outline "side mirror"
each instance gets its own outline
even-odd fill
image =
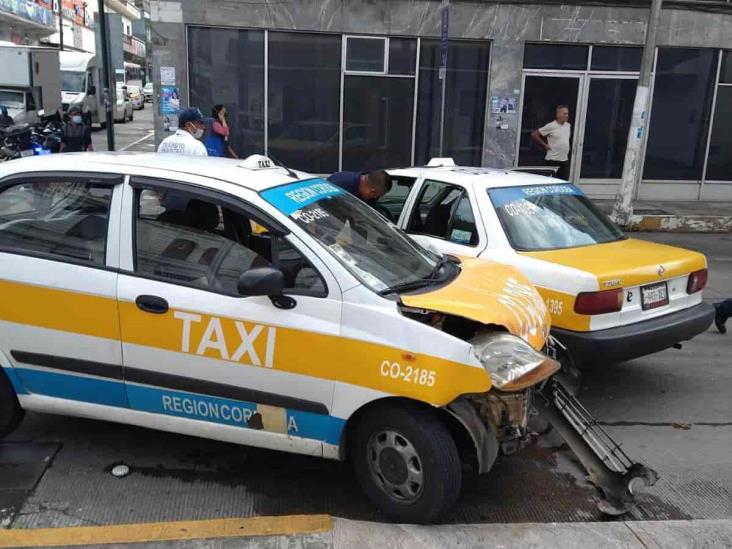
[[[240,295],[247,297],[252,296],[266,296],[273,297],[282,296],[285,284],[284,275],[281,270],[270,267],[258,267],[247,270],[243,273],[238,280],[237,288]]]
[[[87,95],[93,96],[96,95],[96,88],[94,85],[90,85],[87,90]]]

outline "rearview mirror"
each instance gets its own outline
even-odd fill
[[[240,295],[245,297],[254,296],[266,296],[273,297],[282,296],[285,284],[284,275],[281,270],[271,267],[258,267],[249,269],[242,274],[238,281],[237,288]]]
[[[96,87],[92,85],[88,86],[87,95],[94,96],[92,95],[96,95]]]

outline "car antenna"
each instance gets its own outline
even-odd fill
[[[268,157],[274,161],[276,165],[282,168],[287,172],[288,176],[289,176],[297,180],[299,180],[299,176],[293,170],[288,167],[277,158],[274,156],[268,153]]]

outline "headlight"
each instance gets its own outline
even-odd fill
[[[552,375],[560,368],[560,364],[549,357],[535,350],[527,343],[518,337],[503,333],[478,334],[471,342],[475,355],[489,374],[493,385],[498,389],[505,391],[518,391],[534,385]]]

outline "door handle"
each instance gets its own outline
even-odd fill
[[[156,314],[163,314],[167,312],[169,308],[168,302],[164,299],[160,297],[151,295],[141,295],[136,298],[135,302],[139,309],[146,312]]]

